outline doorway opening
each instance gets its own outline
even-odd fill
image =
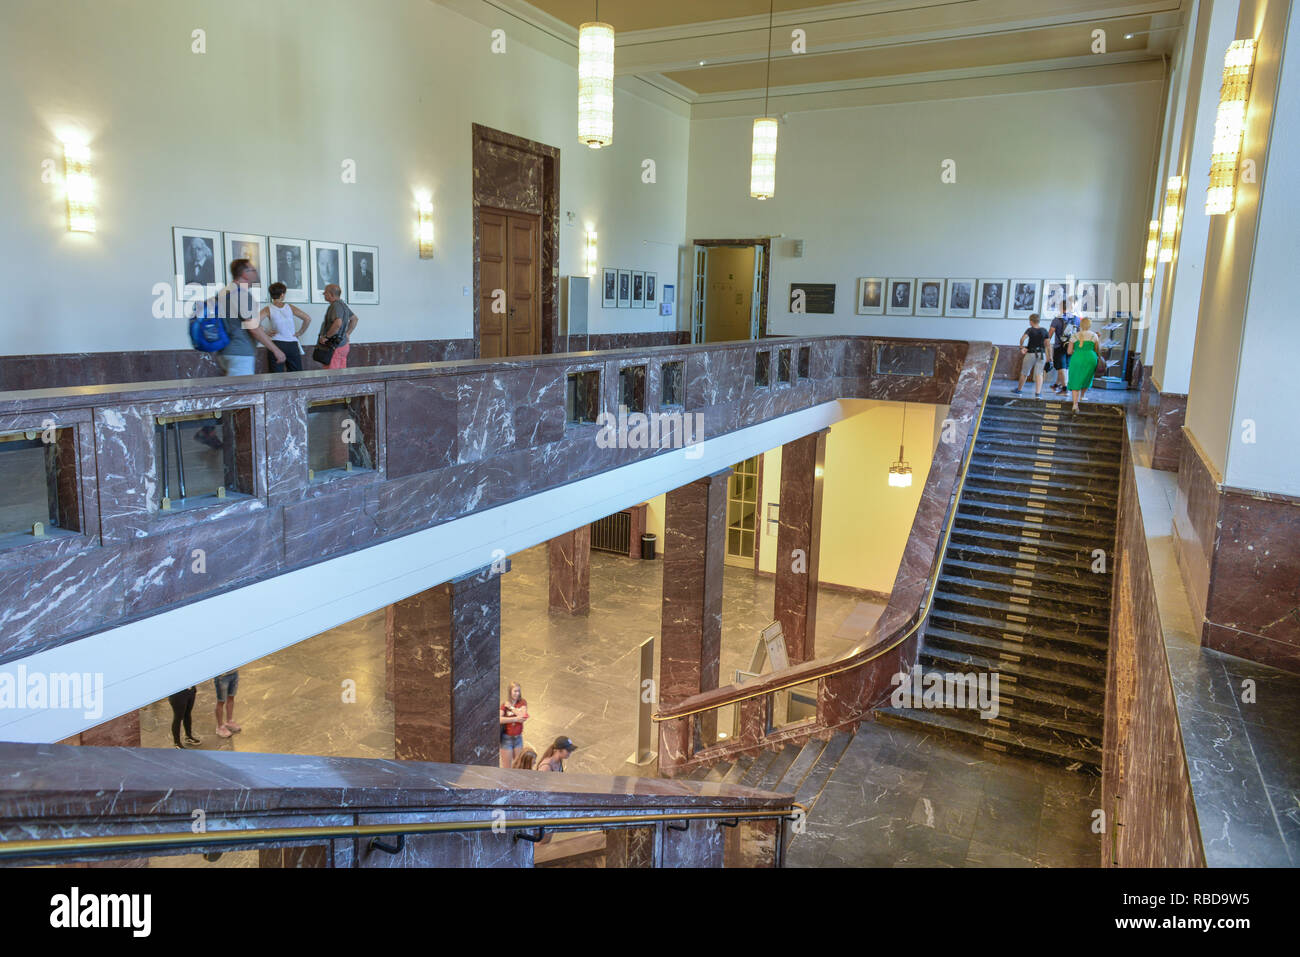
[[[758,526],[760,475],[762,456],[755,456],[734,465],[728,484],[726,547],[724,564],[754,569],[758,568]]]
[[[770,239],[751,239],[747,240],[695,240],[694,245],[694,269],[691,308],[692,343],[700,343],[755,339],[766,336]]]

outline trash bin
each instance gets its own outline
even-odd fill
[[[644,560],[653,560],[657,556],[655,555],[657,536],[654,534],[648,533],[641,536],[641,558]]]

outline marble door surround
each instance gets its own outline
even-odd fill
[[[819,561],[826,436],[830,430],[822,430],[783,445],[782,451],[775,583],[774,616],[782,625],[790,661],[801,662],[814,659],[817,592],[819,583]]]
[[[478,124],[472,124],[473,187],[472,200],[474,278],[473,319],[475,352],[477,356],[481,337],[480,207],[538,215],[541,219],[541,353],[567,352],[567,344],[559,341],[559,282],[558,259],[559,233],[559,149]]]

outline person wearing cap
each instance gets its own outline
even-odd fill
[[[543,754],[536,764],[535,770],[543,771],[564,772],[564,761],[568,759],[577,748],[568,736],[559,736],[554,742]]]

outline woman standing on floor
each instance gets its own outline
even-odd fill
[[[202,742],[192,734],[192,713],[197,694],[197,687],[191,687],[169,696],[169,703],[173,712],[172,733],[175,748],[184,749],[180,737],[180,731],[183,723],[187,741],[191,746],[197,746]]]
[[[501,704],[500,715],[500,749],[499,764],[501,768],[508,769],[513,767],[516,759],[522,753],[524,722],[529,719],[527,702],[522,696],[521,684],[512,681],[508,690],[507,700]]]
[[[1068,385],[1072,400],[1072,411],[1077,412],[1079,402],[1083,393],[1092,385],[1093,375],[1098,364],[1100,340],[1096,333],[1091,331],[1089,318],[1081,319],[1078,333],[1071,339],[1066,348],[1069,358]]]

